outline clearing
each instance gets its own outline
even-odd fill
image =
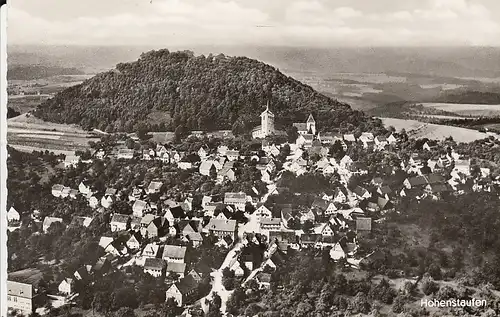
[[[443,140],[451,136],[456,142],[471,142],[482,139],[488,138],[491,135],[474,130],[464,128],[442,125],[426,123],[414,120],[410,120],[391,118],[380,118],[385,126],[393,126],[398,131],[405,129],[409,137],[417,139],[420,138],[426,138],[436,140]]]

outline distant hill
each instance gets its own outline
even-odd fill
[[[68,68],[52,66],[28,65],[16,65],[9,68],[7,72],[7,80],[32,80],[46,78],[54,76],[63,75],[82,75],[86,73],[78,69],[74,68]]]
[[[138,124],[147,125],[152,129],[174,129],[181,125],[190,130],[234,129],[247,131],[260,121],[259,116],[268,100],[277,120],[284,122],[306,119],[309,112],[314,114],[321,129],[356,126],[367,119],[363,113],[354,111],[347,105],[329,98],[294,79],[283,74],[276,69],[259,61],[243,57],[227,57],[221,54],[217,56],[196,56],[190,51],[172,52],[164,50],[145,52],[136,62],[118,64],[114,70],[99,74],[81,84],[68,88],[40,105],[34,115],[45,120],[63,123],[76,123],[86,128],[94,127],[115,131],[134,131]]]
[[[437,98],[432,102],[445,103],[472,104],[477,104],[500,105],[500,93],[487,92],[473,91],[462,91],[460,92],[444,92]]]

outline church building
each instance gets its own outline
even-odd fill
[[[261,125],[256,127],[252,131],[252,137],[255,138],[261,138],[259,139],[265,138],[276,133],[275,124],[275,120],[274,122],[275,117],[273,113],[269,110],[269,103],[267,103],[266,109],[265,111],[261,113]]]
[[[297,132],[301,135],[312,134],[312,135],[316,135],[316,124],[315,120],[312,115],[313,114],[310,114],[306,122],[307,123],[293,123],[293,126],[297,128]]]

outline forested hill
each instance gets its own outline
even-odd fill
[[[81,84],[68,88],[42,104],[35,112],[36,116],[46,120],[62,123],[77,123],[86,128],[98,128],[109,131],[134,131],[138,126],[149,125],[149,129],[174,129],[181,125],[189,130],[197,130],[232,129],[238,131],[247,131],[259,122],[259,116],[268,100],[277,119],[286,123],[296,120],[305,120],[310,112],[314,114],[321,128],[356,125],[366,120],[364,114],[353,110],[347,105],[328,98],[296,80],[283,74],[277,69],[258,61],[243,57],[227,57],[221,54],[216,56],[195,56],[191,51],[171,52],[164,50],[146,52],[135,62],[118,64],[114,70],[99,74]]]
[[[433,102],[451,103],[466,104],[485,104],[496,105],[500,104],[500,93],[489,92],[471,91],[464,91],[460,92],[452,92],[444,93]]]

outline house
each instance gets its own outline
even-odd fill
[[[140,231],[141,227],[141,225],[142,217],[137,217],[132,215],[131,217],[130,228],[131,230],[136,231]]]
[[[152,149],[144,149],[142,152],[142,159],[147,161],[152,160],[154,159],[156,154],[154,150]]]
[[[43,221],[42,228],[44,233],[47,233],[51,225],[58,222],[61,223],[63,222],[63,220],[62,218],[54,217],[45,217]]]
[[[360,199],[366,199],[371,197],[371,193],[364,188],[360,186],[356,186],[353,191],[353,192],[359,200]]]
[[[65,168],[76,167],[81,160],[80,156],[74,155],[66,155],[64,162],[64,166]]]
[[[202,161],[203,160],[207,157],[209,153],[209,149],[207,147],[203,146],[201,147],[200,148],[197,153],[199,157],[200,157]]]
[[[356,142],[356,136],[355,138],[354,134],[345,134],[343,137],[345,141],[350,142]]]
[[[291,206],[284,206],[281,210],[281,216],[282,222],[285,227],[288,227],[288,224],[290,220],[294,219],[294,217],[292,215],[292,210]]]
[[[90,275],[89,274],[92,267],[89,265],[85,266],[84,266],[75,271],[73,275],[77,281],[86,281],[88,280]]]
[[[356,220],[356,231],[359,232],[370,232],[372,228],[372,219],[368,217],[357,217]]]
[[[93,218],[88,217],[76,216],[75,216],[72,218],[71,225],[74,226],[89,227],[91,223],[93,220]]]
[[[130,224],[130,217],[129,215],[119,214],[114,214],[112,218],[110,224],[112,233],[113,232],[119,231],[123,231],[127,230]]]
[[[301,234],[300,238],[300,242],[303,247],[314,247],[318,246],[322,239],[322,234],[318,233],[314,233],[310,234]]]
[[[244,274],[245,273],[239,261],[236,260],[232,265],[230,265],[229,269],[234,272],[236,278],[237,277],[242,277]]]
[[[113,197],[110,195],[104,195],[101,199],[100,204],[106,209],[110,208],[112,206],[113,202]]]
[[[234,240],[236,236],[236,220],[223,220],[211,218],[209,222],[205,228],[206,229],[212,234],[216,236],[217,237],[222,238],[226,236],[230,236]]]
[[[297,238],[295,234],[295,231],[291,230],[287,231],[281,230],[279,231],[269,231],[269,235],[268,233],[269,238],[268,240],[270,245],[274,244],[278,246],[282,251],[287,251],[289,245],[292,245],[297,243]]]
[[[199,171],[200,174],[205,176],[209,176],[209,177],[217,172],[217,169],[214,161],[210,160],[205,160],[207,161],[204,161],[200,164]]]
[[[134,150],[132,149],[119,149],[117,155],[117,159],[129,160],[134,158]]]
[[[128,240],[127,239],[126,246],[131,250],[136,250],[140,248],[142,240],[142,237],[140,233],[138,232],[133,232]]]
[[[353,161],[348,155],[344,155],[344,157],[340,160],[339,165],[341,167],[344,169],[347,169],[353,162]]]
[[[147,212],[149,208],[149,204],[145,201],[141,200],[136,200],[133,205],[132,207],[133,213],[134,216],[139,217],[143,217],[144,213],[146,213]]]
[[[220,169],[217,175],[218,180],[222,182],[223,180],[227,179],[230,181],[235,181],[236,179],[236,175],[234,169],[228,166],[225,166],[221,169]]]
[[[165,230],[167,226],[168,228],[168,223],[166,219],[162,217],[153,217],[155,218],[146,225],[141,221],[141,234],[145,237],[150,238],[161,237],[165,235]],[[142,227],[143,223],[145,227]],[[148,216],[147,214],[145,217]]]
[[[198,284],[193,277],[189,275],[181,281],[171,285],[166,292],[166,300],[172,298],[177,302],[178,306],[182,307],[185,303],[197,290]]]
[[[12,206],[7,213],[7,220],[9,223],[12,222],[19,222],[20,220],[20,215],[18,211]]]
[[[364,132],[359,138],[358,140],[362,142],[364,148],[367,148],[373,145],[374,141],[374,137],[372,133],[368,133]]]
[[[263,230],[279,230],[281,227],[281,218],[263,218],[261,219],[260,220],[260,229]]]
[[[79,186],[78,188],[80,193],[85,196],[88,196],[92,194],[92,191],[89,185],[88,187],[84,182],[80,182]]]
[[[163,185],[163,182],[159,181],[151,181],[151,182],[148,187],[146,192],[148,193],[146,194],[151,194],[160,193],[161,189]]]
[[[99,205],[99,200],[94,196],[93,196],[88,199],[89,206],[94,209],[96,209]]]
[[[61,197],[63,189],[66,188],[63,185],[59,184],[54,184],[52,187],[52,188],[51,192],[54,197]]]
[[[242,192],[237,193],[233,192],[226,192],[224,196],[224,204],[229,205],[234,205],[237,209],[244,210],[247,200],[246,194]]]
[[[147,257],[156,258],[158,254],[159,248],[159,246],[153,243],[148,243],[144,249],[143,248],[142,255],[143,257]]]
[[[333,197],[333,201],[339,203],[345,203],[347,200],[347,195],[345,191],[341,188],[337,187],[338,188],[335,188]]]
[[[169,223],[169,224],[173,224],[181,220],[186,218],[186,215],[183,208],[179,205],[176,205],[178,206],[168,208],[164,216]]]
[[[170,245],[165,245],[163,250],[162,259],[166,260],[169,263],[173,262],[180,263],[184,263],[184,260],[187,248],[182,246]]]
[[[169,263],[168,261],[166,270],[168,275],[175,274],[177,274],[178,275],[180,279],[184,278],[186,267],[186,263],[170,262]]]
[[[262,205],[256,209],[253,215],[259,219],[264,218],[272,218],[272,212],[264,205]]]
[[[33,285],[27,281],[25,282],[20,282],[14,281],[8,278],[7,283],[6,305],[9,309],[16,310],[27,316],[31,315],[35,311],[36,307],[37,299],[38,295]]]
[[[135,201],[141,199],[145,194],[145,193],[144,189],[139,187],[135,187],[129,195],[128,198],[130,202]]]
[[[319,225],[318,232],[316,232],[320,234],[323,236],[334,236],[335,234],[335,229],[332,224],[331,222],[326,222],[328,223],[325,223],[320,226]]]
[[[259,286],[259,288],[268,288],[270,287],[271,279],[271,274],[261,272],[257,274],[255,278]]]
[[[238,160],[240,155],[239,151],[233,150],[231,150],[226,152],[226,156],[229,161],[234,161]]]
[[[424,192],[429,195],[434,199],[439,199],[445,194],[453,191],[453,189],[450,184],[446,183],[437,183],[433,184],[429,184],[425,187]]]
[[[425,186],[427,183],[427,181],[425,177],[423,176],[416,176],[414,177],[408,178],[404,180],[403,185],[408,189],[417,188]]]
[[[394,135],[395,134],[391,134],[388,138],[387,136],[387,140],[388,144],[393,144],[397,142],[397,140]]]
[[[200,283],[202,280],[202,276],[195,270],[193,269],[187,274],[186,279],[189,276],[193,278],[196,282],[196,283]]]
[[[306,148],[311,148],[313,144],[314,139],[314,135],[312,134],[300,134],[296,140],[296,144],[297,146]]]
[[[74,280],[71,278],[66,278],[58,285],[58,289],[59,293],[69,295],[74,293]]]
[[[384,149],[389,143],[386,137],[384,136],[376,136],[374,140],[376,146],[380,149]]]
[[[107,273],[110,269],[111,267],[111,263],[109,257],[105,256],[100,258],[99,259],[94,265],[92,268],[92,272],[93,271],[95,275],[103,275]]]
[[[456,160],[454,164],[453,172],[464,174],[466,176],[470,176],[471,174],[471,167],[470,160]]]
[[[153,258],[146,258],[144,264],[144,273],[147,273],[155,277],[160,277],[164,274],[166,265],[164,260],[163,259]]]

